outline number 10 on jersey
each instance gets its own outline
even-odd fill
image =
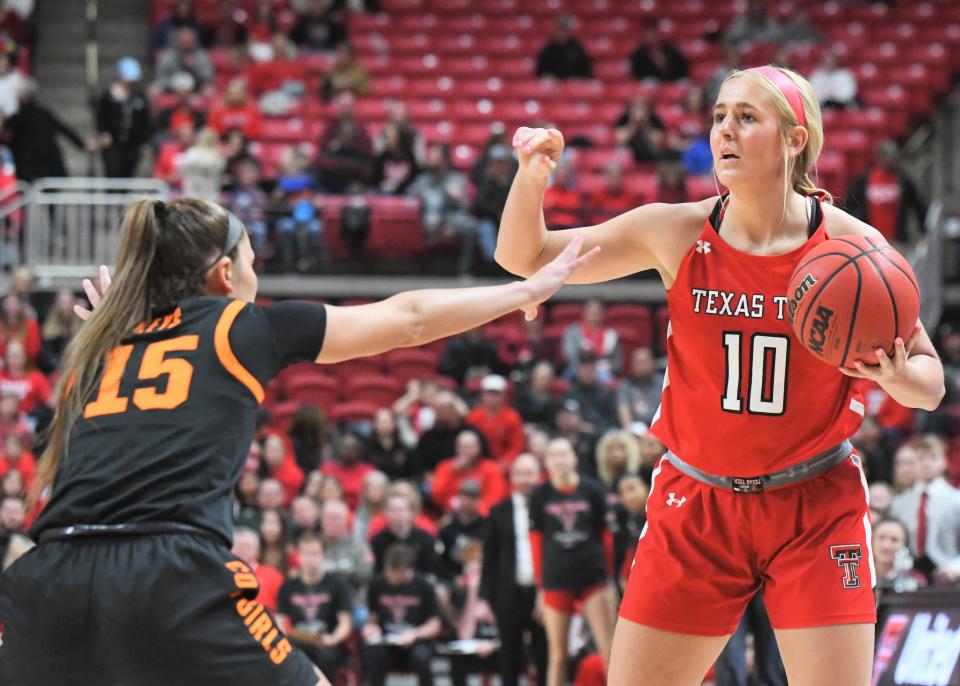
[[[757,333],[750,336],[747,370],[741,368],[744,332],[725,331],[722,341],[726,354],[724,393],[721,399],[722,410],[742,414],[744,407],[744,388],[747,392],[746,409],[749,414],[781,416],[785,411],[787,375],[790,343],[789,336]]]

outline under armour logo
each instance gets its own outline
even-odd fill
[[[679,508],[681,506],[686,502],[686,497],[676,498],[675,492],[669,492],[669,497],[666,501],[667,506],[671,507],[675,505]]]
[[[702,254],[707,254],[711,252],[711,246],[710,242],[702,240],[697,240],[696,245],[696,252]]]
[[[844,569],[844,575],[842,581],[844,589],[855,589],[860,587],[860,580],[856,573],[856,568],[859,566],[862,555],[862,549],[860,544],[849,544],[847,545],[840,545],[830,546],[830,554],[832,559],[836,561],[838,567]]]

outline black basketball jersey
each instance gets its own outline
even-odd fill
[[[178,522],[210,530],[230,545],[232,537],[231,492],[248,454],[265,385],[287,364],[317,358],[327,325],[324,305],[289,300],[265,308],[224,297],[192,297],[144,322],[110,354],[100,376],[99,385],[69,435],[54,482],[52,496],[30,532],[35,539],[46,529],[82,524],[111,524],[153,522]]]

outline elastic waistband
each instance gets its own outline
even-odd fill
[[[665,455],[672,465],[688,476],[704,483],[736,493],[761,493],[768,490],[793,484],[822,474],[843,461],[853,452],[853,445],[848,439],[841,443],[802,462],[772,474],[753,477],[732,477],[715,475],[704,472],[686,463],[675,454],[669,451]]]
[[[39,535],[38,544],[58,540],[79,540],[93,538],[100,538],[177,533],[199,534],[212,538],[217,538],[213,532],[199,527],[177,522],[143,522],[109,525],[99,525],[85,524],[45,530]]]

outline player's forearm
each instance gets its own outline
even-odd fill
[[[421,345],[442,338],[461,333],[516,310],[533,299],[532,289],[523,282],[515,282],[496,286],[458,289],[437,289],[413,291],[394,296],[395,305],[405,313],[408,327],[408,346]]]
[[[543,214],[543,199],[545,188],[545,182],[530,177],[521,170],[515,176],[505,205],[498,234],[495,258],[498,263],[512,273],[523,276],[527,276],[535,271],[548,237],[547,230]]]
[[[923,354],[915,355],[907,359],[903,372],[893,380],[881,384],[884,390],[896,401],[906,407],[922,409],[932,411],[938,407],[945,393],[944,374],[941,362],[934,357]]]
[[[347,616],[339,619],[336,627],[329,637],[329,641],[332,643],[337,644],[344,642],[351,634],[353,627],[352,620]]]
[[[439,634],[442,627],[439,617],[433,617],[426,622],[415,629],[414,632],[417,640],[429,640],[434,638]]]

